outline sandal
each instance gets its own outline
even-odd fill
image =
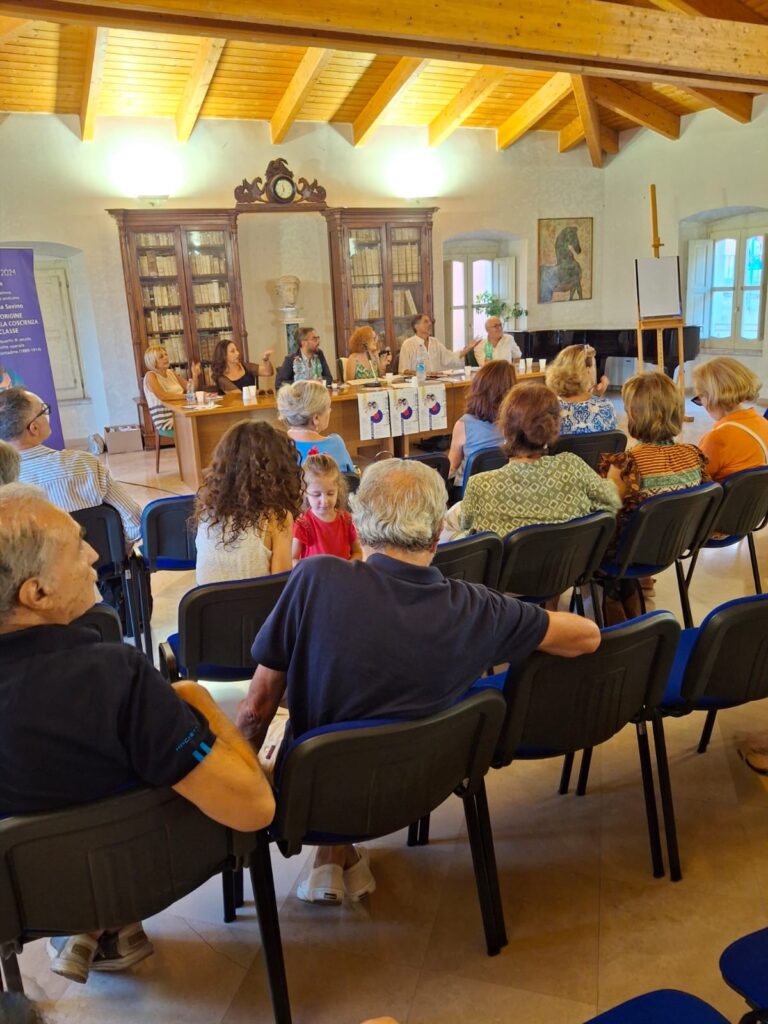
[[[297,897],[307,903],[321,903],[329,905],[337,905],[341,903],[344,895],[344,873],[340,865],[332,864],[327,864],[313,868],[305,880],[297,886]]]

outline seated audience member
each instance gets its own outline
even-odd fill
[[[458,512],[459,529],[466,533],[491,531],[503,536],[514,530],[530,524],[563,522],[601,510],[614,511],[622,505],[616,487],[604,480],[579,457],[569,452],[547,457],[547,449],[559,436],[560,411],[558,397],[544,384],[519,383],[509,391],[501,406],[498,422],[503,438],[502,448],[509,461],[505,467],[471,477]]]
[[[303,465],[306,509],[293,525],[293,566],[301,559],[320,554],[331,555],[346,559],[361,559],[362,551],[350,513],[346,510],[347,484],[336,463],[329,455],[309,455]]]
[[[759,395],[762,383],[756,375],[732,357],[716,357],[694,368],[692,376],[699,403],[716,422],[716,426],[700,439],[699,446],[708,459],[708,470],[713,480],[720,481],[731,474],[768,463],[768,421],[753,408],[743,408],[742,403],[755,401]]]
[[[13,446],[4,441],[0,441],[0,485],[16,482],[19,476],[21,463],[19,454]]]
[[[572,345],[561,350],[551,364],[546,367],[545,382],[559,397],[561,410],[560,434],[565,435],[591,433],[618,429],[614,407],[608,398],[603,397],[609,382],[604,374],[599,383],[595,383],[596,373],[595,350],[588,345]]]
[[[355,472],[356,469],[340,435],[336,434],[326,435],[331,415],[331,398],[323,383],[317,381],[298,381],[280,388],[277,397],[278,414],[287,427],[288,436],[293,440],[302,462],[311,454],[328,454],[335,460],[342,472]]]
[[[675,439],[682,429],[685,402],[673,381],[662,372],[635,374],[622,387],[622,398],[628,419],[628,432],[638,443],[625,452],[602,455],[598,472],[614,483],[622,500],[622,508],[618,517],[617,532],[621,530],[631,515],[644,500],[652,495],[689,488],[710,480],[706,457],[696,445],[678,444]],[[610,624],[640,614],[639,598],[631,581],[622,581],[616,590],[612,585],[606,588],[606,619]],[[653,580],[648,576],[641,581],[644,590],[653,594]]]
[[[463,367],[465,355],[480,344],[480,340],[476,339],[459,351],[450,352],[442,342],[431,336],[433,321],[429,314],[423,313],[413,317],[411,324],[414,334],[403,343],[399,351],[398,368],[400,373],[410,373],[416,371],[418,351],[421,345],[425,347],[427,354],[426,369],[428,373],[438,373],[450,369],[459,369]]]
[[[485,447],[501,446],[502,438],[497,421],[503,399],[516,382],[515,370],[508,361],[494,360],[481,368],[473,377],[466,403],[466,413],[458,419],[454,425],[449,453],[449,476],[455,478],[457,485],[462,483],[466,460],[477,451]]]
[[[284,433],[265,422],[243,420],[230,427],[220,439],[197,496],[195,511],[197,527],[196,581],[198,585],[254,578],[290,570],[294,518],[301,510],[302,480],[294,446]]]
[[[363,719],[389,718],[412,719],[429,716],[454,704],[490,664],[512,661],[517,666],[536,648],[571,657],[597,649],[601,635],[593,622],[567,613],[549,613],[480,586],[446,578],[431,564],[446,508],[444,481],[430,467],[414,461],[391,459],[368,467],[357,493],[350,497],[355,524],[363,547],[364,561],[349,561],[321,556],[302,561],[294,570],[280,599],[253,643],[252,656],[258,665],[237,721],[257,748],[261,746],[284,694],[289,713],[282,745],[277,730],[272,730],[261,756],[271,766],[291,741],[320,726]],[[346,895],[356,901],[376,889],[366,855],[351,846],[319,847],[310,877],[299,886],[298,897],[308,902],[337,903]],[[348,628],[363,609],[376,609],[376,641],[371,643],[370,631]]]
[[[187,389],[187,380],[180,377],[170,367],[170,361],[168,353],[163,345],[152,345],[145,350],[144,361],[147,371],[144,377],[143,387],[155,431],[162,436],[174,436],[173,412],[165,403],[165,399],[178,399],[183,397]],[[197,389],[201,371],[200,363],[192,363],[192,384]]]
[[[333,377],[324,354],[320,348],[320,336],[313,327],[301,327],[297,333],[299,348],[297,353],[287,355],[277,373],[275,385],[277,389],[288,383],[306,380],[315,380],[324,381],[329,385],[333,383]]]
[[[39,486],[51,502],[68,512],[85,509],[105,503],[114,507],[120,515],[126,540],[130,546],[140,537],[141,510],[126,491],[115,481],[109,471],[96,456],[80,450],[66,449],[58,450],[47,447],[44,443],[50,436],[49,406],[36,395],[21,388],[14,387],[0,392],[0,438],[13,446],[20,456],[20,481]]]
[[[347,358],[347,368],[346,379],[350,380],[369,379],[376,379],[385,374],[392,361],[391,353],[389,349],[380,352],[378,337],[375,330],[369,326],[363,326],[357,328],[351,333],[348,344],[350,354]]]
[[[96,552],[86,543],[75,520],[46,500],[35,487],[13,484],[0,488],[0,739],[0,817],[45,812],[102,799],[140,785],[170,786],[214,820],[241,831],[266,827],[275,811],[272,794],[252,750],[202,687],[188,681],[169,686],[144,655],[127,644],[101,642],[94,631],[69,624],[93,606]],[[138,922],[113,931],[49,939],[53,971],[75,981],[85,982],[90,970],[121,970],[151,954],[152,946]]]
[[[504,334],[502,320],[497,316],[492,316],[485,321],[486,339],[481,341],[474,350],[474,355],[478,365],[482,367],[487,362],[494,360],[504,360],[508,362],[518,362],[523,355],[512,335]]]
[[[261,365],[242,361],[240,350],[234,341],[221,340],[216,344],[211,361],[211,376],[220,394],[241,391],[246,387],[256,386],[261,389],[274,389],[275,370],[271,362],[272,349],[263,352]]]

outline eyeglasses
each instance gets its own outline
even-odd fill
[[[51,407],[47,403],[43,403],[41,410],[28,422],[27,427],[28,428],[39,418],[45,415],[49,415],[51,411]]]

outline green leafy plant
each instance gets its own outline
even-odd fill
[[[485,291],[476,296],[474,307],[476,312],[485,311],[488,316],[497,316],[503,320],[512,319],[516,320],[522,316],[527,316],[528,312],[516,300],[511,306],[506,302],[495,296],[491,292]]]

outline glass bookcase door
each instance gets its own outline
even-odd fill
[[[400,227],[392,226],[389,230],[389,245],[391,266],[393,325],[395,337],[400,341],[411,336],[413,332],[411,328],[412,317],[424,310],[424,302],[422,268],[421,231],[419,226]]]
[[[350,295],[352,330],[360,326],[371,325],[379,334],[383,334],[385,327],[385,309],[382,232],[379,227],[369,228],[349,228],[347,241],[350,273]]]
[[[233,321],[231,303],[230,262],[225,231],[184,229],[184,237],[190,281],[190,292],[188,299],[193,318],[199,356],[203,368],[205,384],[212,384],[210,365],[216,345],[221,340],[233,340]]]
[[[143,321],[146,337],[146,346],[163,345],[167,350],[171,365],[175,368],[185,368],[188,363],[184,334],[184,316],[179,278],[180,264],[176,232],[172,231],[148,231],[136,232],[133,237],[141,292]]]

